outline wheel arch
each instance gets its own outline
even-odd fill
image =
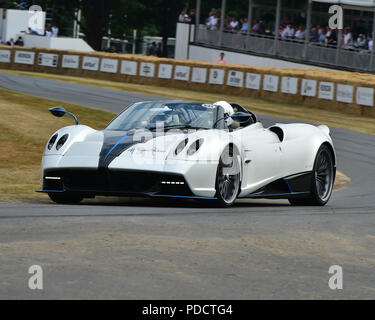
[[[320,146],[326,146],[330,151],[332,156],[334,167],[334,180],[336,177],[337,163],[336,154],[334,149],[332,145],[332,144],[327,141],[321,144],[323,145]]]

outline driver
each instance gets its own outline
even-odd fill
[[[225,124],[226,122],[227,127],[229,127],[232,125],[233,121],[234,120],[228,116],[230,116],[234,114],[234,110],[233,108],[228,102],[224,101],[218,101],[220,102],[216,102],[212,105],[217,106],[221,106],[224,110],[224,117],[228,117],[230,118],[225,119]]]

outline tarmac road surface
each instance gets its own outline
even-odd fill
[[[351,184],[344,189],[335,191],[329,204],[323,208],[292,207],[285,201],[241,200],[231,209],[202,208],[192,201],[157,203],[141,199],[119,200],[102,198],[75,206],[52,205],[46,198],[45,203],[0,204],[0,299],[213,299],[375,299],[375,196],[374,192],[375,170],[375,136],[339,129],[331,128],[338,159],[338,169],[353,178]],[[29,77],[0,73],[0,87],[39,96],[118,112],[133,102],[161,98]],[[43,269],[44,290],[30,290],[28,286],[30,265],[40,265]],[[343,290],[331,290],[328,285],[330,265],[340,265],[343,269]],[[294,122],[289,120],[260,116],[265,125],[277,122]]]

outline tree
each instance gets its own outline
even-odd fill
[[[168,37],[172,37],[175,35],[176,25],[178,18],[179,13],[183,10],[186,4],[184,0],[176,0],[172,1],[168,0],[139,0],[146,8],[146,20],[148,24],[153,24],[159,28],[159,32],[162,39],[162,50],[163,56],[167,56],[167,45]]]

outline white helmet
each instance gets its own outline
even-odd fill
[[[234,112],[233,108],[228,102],[224,101],[220,101],[213,104],[216,106],[221,106],[224,110],[224,116],[230,116],[234,114]],[[225,121],[225,122],[228,127],[233,123],[233,119],[231,118],[227,118]]]

